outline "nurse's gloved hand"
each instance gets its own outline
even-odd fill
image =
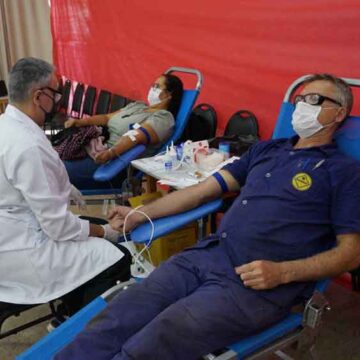
[[[106,224],[104,225],[100,225],[103,227],[104,231],[104,238],[112,242],[117,243],[118,241],[119,236],[120,238],[121,233],[113,229],[110,224]]]
[[[285,278],[283,263],[279,262],[275,262],[266,260],[257,260],[241,266],[235,267],[235,272],[239,275],[245,286],[257,290],[271,289],[283,283],[284,283],[284,276]]]
[[[81,193],[75,186],[71,185],[71,190],[69,200],[74,202],[78,207],[81,210],[86,210],[86,204],[83,198]]]

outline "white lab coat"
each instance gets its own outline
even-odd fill
[[[5,113],[0,116],[0,301],[21,304],[29,304],[46,302],[65,294],[89,280],[119,260],[123,255],[119,249],[109,242],[101,238],[89,237],[89,222],[79,218],[68,211],[68,203],[71,187],[66,170],[56,151],[52,147],[41,128],[30,118],[12,105],[8,105]]]

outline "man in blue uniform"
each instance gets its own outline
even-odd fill
[[[141,209],[152,219],[184,211],[220,196],[223,192],[241,190],[240,194],[224,218],[217,233],[165,262],[140,284],[135,285],[114,299],[98,321],[89,327],[58,355],[56,359],[86,359],[91,352],[91,359],[196,359],[214,349],[223,347],[268,326],[284,317],[292,306],[312,294],[315,280],[336,275],[357,267],[360,262],[360,168],[358,163],[340,154],[332,140],[334,132],[350,112],[352,105],[352,92],[345,82],[330,75],[322,74],[309,77],[300,95],[295,98],[296,107],[292,121],[298,136],[290,139],[272,140],[256,144],[239,160],[227,166],[203,183],[172,193]],[[110,215],[112,226],[120,231],[129,208],[119,206]],[[140,214],[130,215],[126,226],[128,230],[147,220]]]

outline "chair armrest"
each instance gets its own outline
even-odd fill
[[[74,339],[76,335],[84,329],[88,322],[104,309],[107,305],[106,300],[99,296],[91,302],[57,328],[33,345],[28,349],[17,357],[16,360],[52,359],[55,354]]]
[[[94,176],[94,180],[99,181],[109,181],[128,166],[131,161],[135,159],[142,154],[145,150],[145,145],[137,145],[126,152],[122,154],[118,157],[101,166],[95,171]]]
[[[157,219],[153,221],[154,225],[154,239],[155,239],[175,230],[191,222],[216,211],[221,207],[222,203],[222,199],[217,199],[207,203],[183,213],[178,214]],[[149,241],[152,228],[150,223],[148,222],[141,225],[135,229],[131,233],[131,240],[136,243],[146,243]]]

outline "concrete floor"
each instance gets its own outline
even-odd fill
[[[333,282],[326,293],[326,296],[330,303],[332,310],[324,317],[324,326],[318,339],[316,348],[319,360],[360,360],[360,293],[353,292]],[[7,360],[14,359],[14,357],[22,352],[46,334],[46,323],[42,323],[34,327],[0,341],[0,360]],[[4,328],[8,328],[21,321],[26,318],[31,318],[47,311],[47,307],[41,306],[25,313],[18,318],[9,319],[4,325]]]

